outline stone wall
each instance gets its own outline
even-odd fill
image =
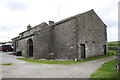
[[[49,53],[53,53],[55,59],[81,59],[81,54],[83,54],[81,51],[81,44],[84,44],[85,46],[85,58],[96,56],[103,55],[105,54],[104,50],[104,45],[106,45],[105,47],[107,47],[106,42],[107,42],[106,28],[106,26],[102,21],[96,14],[93,10],[92,10],[85,13],[76,15],[60,21],[55,23],[52,22],[52,23],[48,25],[45,23],[43,23],[40,25],[38,25],[33,28],[26,31],[22,33],[21,32],[17,41],[18,43],[17,52],[18,50],[22,51],[23,55],[27,57],[28,56],[27,51],[27,47],[26,49],[28,39],[30,39],[30,37],[33,41],[33,58],[41,58],[39,59],[47,58],[47,57]],[[41,25],[42,25],[45,27],[41,27]]]
[[[120,50],[118,51],[118,53],[117,53],[117,71],[120,72]],[[120,49],[120,48],[119,48]]]
[[[27,48],[27,43],[29,39],[32,39],[33,43],[33,49],[34,47],[33,51],[33,58],[35,54],[34,51],[35,51],[34,48],[35,50],[36,46],[34,46],[34,41],[35,43],[34,38],[34,34],[36,34],[38,30],[39,31],[44,28],[41,28],[48,25],[48,24],[44,22],[34,27],[19,34],[19,36],[13,39],[12,38],[15,50],[14,51],[15,53],[19,51],[21,51],[23,56],[25,57],[29,57],[28,54],[29,56]]]
[[[53,48],[52,47],[52,44],[53,40],[52,42],[51,32],[52,32],[50,27],[48,26],[47,26],[43,28],[35,34],[34,39],[34,58],[40,58],[41,59],[46,58],[47,54],[51,52],[51,49],[49,47]]]
[[[66,21],[63,21],[62,23],[52,26],[53,28],[53,34],[54,38],[53,36],[54,40],[53,38],[54,43],[54,47],[52,48],[54,48],[53,53],[55,54],[55,58],[60,59],[73,59],[77,58],[77,55],[78,57],[76,50],[77,52],[76,41],[76,19],[74,18]]]
[[[112,50],[116,51],[119,50],[119,47],[108,47],[108,50]]]
[[[107,48],[107,43],[106,45],[107,40],[106,26],[102,21],[96,14],[93,10],[85,13],[84,13],[79,16],[77,16],[77,27],[78,41],[78,45],[81,44],[85,44],[86,48],[86,58],[89,57],[97,56],[106,54],[105,52],[104,54],[104,49],[103,47],[105,44]],[[78,50],[80,54],[81,55],[82,53]]]
[[[46,57],[48,53],[53,53],[55,58],[58,59],[76,59],[74,58],[80,59],[82,53],[80,51],[81,47],[80,44],[85,44],[85,49],[86,53],[85,58],[102,55],[105,55],[107,51],[107,49],[105,53],[104,49],[104,45],[106,45],[107,48],[106,41],[107,43],[106,26],[99,17],[95,14],[93,10],[90,11],[79,15],[78,15],[71,17],[56,23],[47,27],[46,27],[42,30],[36,35],[35,36],[34,41],[35,39],[35,47],[34,49],[36,57],[40,58],[44,58]]]
[[[27,51],[28,53],[27,48],[27,43],[29,39],[32,39],[33,40],[33,44],[34,44],[34,36],[30,36],[32,37],[25,38],[18,41],[18,44],[17,51],[21,51],[23,56],[25,57],[29,57],[29,53],[28,55]],[[33,47],[34,47],[35,46],[33,46]]]

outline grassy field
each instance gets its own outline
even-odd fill
[[[110,55],[101,56],[90,58],[84,60],[78,61],[72,61],[74,60],[68,61],[59,61],[51,60],[53,61],[49,60],[38,60],[27,58],[17,58],[17,59],[29,62],[36,63],[50,64],[69,64],[74,63],[85,62],[99,59],[108,57],[115,56],[114,54],[110,54]]]
[[[1,65],[12,65],[12,63],[7,63],[5,64],[0,64]]]
[[[107,45],[108,43],[108,47],[119,47],[120,45],[120,41],[116,41],[112,42],[108,42]],[[116,54],[117,52],[117,50],[108,50],[108,53],[112,54]]]
[[[112,60],[108,62],[107,62],[100,67],[96,72],[91,75],[91,78],[94,78],[96,79],[95,80],[97,79],[95,78],[111,78],[114,80],[119,79],[120,79],[120,72],[119,74],[116,70],[116,65],[117,61],[116,60]],[[115,78],[116,78],[117,79],[115,79]],[[110,79],[110,80],[111,80],[112,79]],[[94,79],[93,79],[93,80],[94,80]]]
[[[116,55],[117,51],[113,50],[108,50],[109,55],[110,54],[112,54]]]
[[[120,41],[116,41],[112,42],[108,42],[108,47],[116,47],[120,46]]]

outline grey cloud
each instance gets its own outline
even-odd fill
[[[21,2],[11,2],[7,4],[9,5],[8,6],[11,10],[15,11],[19,10],[23,10],[27,8],[26,4]]]
[[[18,27],[18,26],[6,25],[0,25],[0,32],[9,31],[10,31]]]
[[[11,30],[11,28],[7,26],[0,26],[0,31],[6,31]]]

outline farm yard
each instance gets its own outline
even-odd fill
[[[108,57],[94,60],[94,59],[90,61],[90,60],[83,62],[67,64],[68,65],[60,64],[48,64],[34,63],[28,62],[21,60],[15,59],[18,58],[24,58],[22,57],[18,57],[13,55],[9,55],[9,54],[5,52],[1,52],[0,54],[2,57],[2,77],[5,78],[89,78],[91,74],[95,72],[101,65],[108,61],[115,59],[115,56]]]
[[[4,78],[116,78],[117,74],[115,67],[116,63],[116,58],[115,56],[117,52],[116,47],[118,47],[119,46],[117,42],[109,42],[108,45],[109,49],[108,50],[109,55],[102,56],[98,57],[90,58],[85,60],[79,61],[51,61],[49,60],[41,61],[28,58],[25,58],[21,56],[19,57],[20,56],[8,55],[11,53],[7,52],[0,52],[1,60],[2,62],[0,64],[2,66],[2,70],[0,72],[0,76]],[[111,71],[109,75],[106,75],[110,71],[107,71],[108,69],[105,69],[108,68]],[[107,66],[111,66],[111,69],[109,67],[105,67]],[[104,75],[102,71],[105,70],[104,71]],[[105,71],[107,72],[106,74]],[[100,72],[101,70],[101,74]],[[111,47],[113,48],[110,48]]]

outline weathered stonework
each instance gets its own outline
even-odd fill
[[[117,58],[118,63],[117,64],[117,71],[120,72],[120,53],[118,53]]]
[[[28,27],[28,30],[24,32],[20,33],[21,34],[17,37],[13,39],[12,38],[14,45],[15,49],[15,53],[17,51],[22,51],[23,56],[28,57],[32,57],[38,59],[43,59],[48,57],[49,53],[53,53],[55,59],[76,59],[87,58],[95,56],[106,55],[107,53],[107,44],[106,46],[107,39],[106,26],[103,22],[97,15],[93,10],[91,10],[84,13],[73,16],[55,23],[51,21],[49,21],[49,24],[45,23],[45,22],[30,29],[29,28],[31,27]],[[29,56],[29,55],[31,51],[33,52],[33,56]],[[32,40],[31,43],[29,41]],[[30,43],[30,45],[28,44]],[[32,49],[34,50],[31,50]]]
[[[120,46],[117,53],[117,63],[116,68],[117,66],[117,71],[120,72]],[[118,43],[120,44],[119,41]]]

